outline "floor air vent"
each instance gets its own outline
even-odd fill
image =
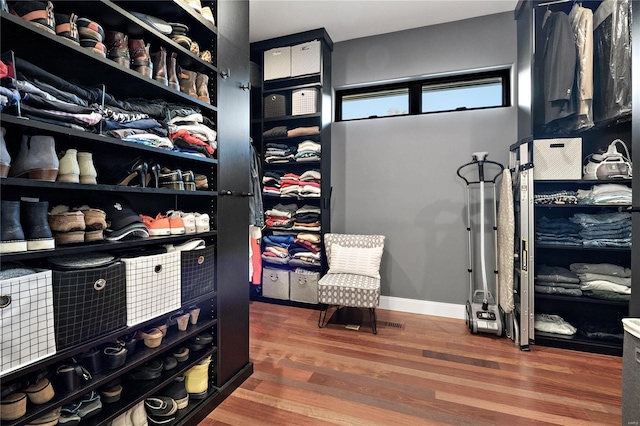
[[[405,324],[401,323],[384,321],[377,320],[377,325],[382,326],[396,328],[400,329],[404,329]]]

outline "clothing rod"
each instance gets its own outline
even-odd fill
[[[537,4],[538,7],[546,6],[555,4],[566,3],[574,0],[556,0],[554,1],[553,1],[542,3]]]

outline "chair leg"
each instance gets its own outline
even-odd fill
[[[328,309],[329,305],[321,303],[320,306],[318,325],[319,328],[323,328],[325,324],[326,316]],[[323,315],[324,312],[324,317]]]
[[[369,308],[371,320],[373,334],[377,334],[377,321],[376,317],[375,308]]]

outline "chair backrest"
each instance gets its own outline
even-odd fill
[[[343,247],[373,248],[380,247],[384,247],[385,236],[381,235],[370,235],[348,234],[328,233],[324,235],[325,250],[329,267],[331,267],[331,248],[332,244],[337,244]]]

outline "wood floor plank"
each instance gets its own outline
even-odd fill
[[[379,310],[377,320],[400,324],[401,328],[380,325],[376,336],[366,326],[354,332],[334,323],[322,329],[317,328],[318,310],[255,302],[250,305],[250,357],[254,365],[254,374],[204,420],[202,425],[303,425],[455,425],[620,425],[622,358],[531,345],[530,352],[519,351],[509,339],[494,336],[470,334],[463,320]]]

